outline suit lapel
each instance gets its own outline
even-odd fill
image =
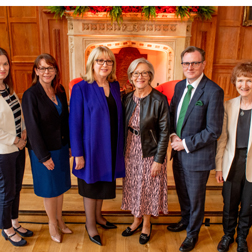
[[[195,106],[196,103],[200,98],[204,92],[204,88],[206,84],[207,79],[204,75],[197,88],[188,106],[188,108],[183,122],[182,129],[187,120],[190,114]]]
[[[181,99],[184,91],[186,87],[186,79],[184,79],[182,85],[181,83],[181,87],[182,88],[178,87],[177,104],[174,116],[175,116],[176,119],[174,120],[175,122],[175,130],[177,126],[177,116],[178,106]]]

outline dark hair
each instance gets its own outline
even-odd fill
[[[184,58],[185,53],[189,53],[197,51],[201,54],[202,58],[202,61],[205,61],[205,51],[202,49],[194,46],[190,46],[186,48],[181,54],[181,61],[183,61],[183,56]]]
[[[40,62],[43,58],[45,60],[47,64],[52,66],[56,69],[56,73],[55,77],[52,82],[51,84],[53,88],[55,93],[58,92],[63,92],[63,91],[60,84],[60,73],[58,65],[56,61],[53,56],[49,55],[51,54],[44,53],[44,54],[39,55],[36,59],[33,66],[32,77],[32,85],[34,85],[36,84],[38,80],[38,76],[36,74],[35,69],[39,69],[38,68],[40,64]]]
[[[8,54],[4,49],[0,47],[0,55],[2,55],[6,56],[6,57],[8,61],[9,67],[9,72],[6,78],[3,80],[9,87],[10,94],[13,94],[13,81],[11,73],[11,62],[10,62]]]
[[[234,68],[232,72],[231,79],[231,84],[232,82],[235,86],[236,84],[236,78],[242,76],[248,77],[252,77],[252,62],[250,61],[246,62],[242,62],[237,64]]]

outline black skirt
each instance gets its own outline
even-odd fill
[[[112,182],[100,181],[94,183],[88,184],[82,179],[78,178],[78,184],[79,194],[84,197],[95,199],[111,199],[115,198],[116,181],[114,179],[115,172],[116,154],[117,146],[118,124],[117,107],[114,99],[110,91],[109,97],[106,97],[108,105],[110,115],[111,137],[112,162]],[[92,168],[95,169],[95,167]]]

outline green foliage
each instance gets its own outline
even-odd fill
[[[64,14],[65,16],[65,7],[63,6],[47,6],[49,7],[45,7],[50,10],[51,13],[55,13],[54,17],[56,17],[54,18],[61,17],[61,19]]]
[[[83,14],[89,10],[89,7],[87,6],[76,6],[76,7],[73,14],[76,15],[82,15],[83,17]]]
[[[211,6],[177,6],[176,9],[175,14],[177,18],[181,17],[181,21],[184,18],[192,18],[195,16],[196,18],[200,18],[202,20],[210,20],[215,11],[215,7]],[[90,10],[89,6],[49,6],[45,8],[49,8],[50,12],[55,14],[54,17],[61,17],[62,19],[62,16],[66,15],[66,10],[70,10],[74,11],[73,15],[82,15],[82,17],[85,12],[90,11]],[[110,6],[113,8],[109,11],[108,9],[107,12],[111,19],[111,23],[116,22],[119,24],[123,22],[122,14],[122,10],[121,6]],[[156,18],[157,13],[156,11],[156,7],[154,6],[142,6],[142,14],[143,12],[145,18],[149,20],[151,17],[151,19]],[[192,15],[193,12],[196,15]],[[94,6],[91,7],[94,8]]]
[[[181,19],[181,20],[186,17],[190,17],[189,6],[177,6],[176,9],[175,15],[178,17],[176,18],[180,17]]]
[[[211,6],[201,6],[198,11],[197,13],[197,17],[201,19],[202,20],[211,20],[212,16],[213,15],[215,11],[215,7]]]
[[[113,6],[112,10],[110,12],[111,22],[113,23],[115,20],[118,24],[122,23],[123,20],[122,15],[122,10],[120,6]]]
[[[152,19],[156,17],[156,10],[155,6],[144,6],[142,9],[142,13],[144,13],[145,18],[149,20],[150,18]]]

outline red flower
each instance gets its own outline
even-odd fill
[[[71,9],[71,7],[69,6],[64,6],[67,11],[70,11]]]

